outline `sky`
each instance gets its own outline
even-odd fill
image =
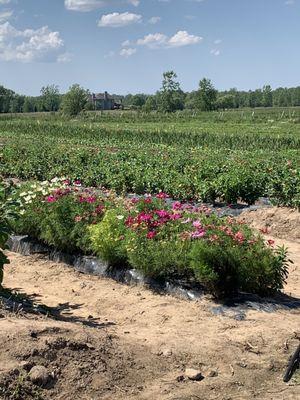
[[[0,0],[0,84],[22,94],[38,95],[41,87],[50,84],[57,84],[63,94],[71,84],[78,83],[93,92],[107,91],[116,94],[139,93],[153,93],[160,88],[163,71],[174,70],[183,90],[190,91],[196,89],[201,78],[208,77],[220,91],[234,87],[243,90],[255,89],[269,83],[274,88],[282,86],[300,86],[300,0]]]

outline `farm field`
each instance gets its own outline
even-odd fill
[[[0,219],[10,222],[2,228],[0,239],[5,242],[8,232],[29,237],[50,249],[69,255],[97,257],[108,267],[126,271],[132,269],[157,282],[182,282],[204,294],[194,303],[152,291],[142,286],[130,287],[103,277],[84,275],[64,264],[47,260],[47,251],[27,256],[5,251],[12,264],[4,266],[3,283],[5,295],[0,302],[0,337],[5,351],[0,354],[0,395],[6,400],[90,399],[163,400],[251,400],[294,400],[299,394],[299,372],[286,384],[281,380],[289,359],[299,340],[300,250],[299,210],[300,205],[300,112],[298,108],[289,110],[276,109],[253,111],[160,115],[127,112],[119,113],[89,113],[72,120],[53,114],[0,116]],[[34,365],[43,365],[48,371],[45,384],[34,384],[29,372]],[[217,216],[214,211],[226,206],[228,210],[241,206],[247,208],[238,218]],[[252,294],[257,301],[245,303],[239,298],[237,307],[226,301],[241,292]],[[187,378],[189,367],[201,373],[200,381]],[[244,206],[253,204],[260,206],[255,212]]]
[[[198,200],[212,203],[218,200],[228,203],[244,202],[250,204],[254,203],[260,197],[270,197],[275,204],[299,207],[300,169],[300,154],[299,109],[260,111],[256,114],[250,111],[215,113],[201,113],[193,117],[184,113],[171,116],[162,116],[153,123],[153,116],[129,113],[96,115],[90,114],[83,120],[63,120],[56,116],[46,116],[42,114],[34,118],[29,116],[0,118],[0,136],[1,146],[0,172],[3,177],[15,177],[24,180],[36,179],[40,180],[51,179],[56,176],[66,176],[72,179],[80,179],[85,186],[103,186],[121,193],[155,193],[162,191],[177,199]]]

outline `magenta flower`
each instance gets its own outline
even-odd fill
[[[155,231],[151,231],[147,233],[147,239],[153,239],[156,235],[157,233]]]
[[[169,198],[169,195],[165,194],[167,193],[161,192],[157,194],[156,197],[156,198],[161,199],[165,199]]]
[[[202,228],[202,225],[200,221],[198,220],[197,220],[193,222],[193,226],[198,229]]]
[[[200,230],[199,230],[195,232],[192,233],[191,237],[194,239],[203,238],[205,236],[206,232],[202,229]]]
[[[172,204],[172,209],[175,210],[180,210],[182,209],[182,205],[181,202],[177,201]]]
[[[179,213],[175,213],[169,217],[171,218],[169,219],[173,220],[177,220],[181,218],[183,216]]]
[[[169,213],[165,210],[159,210],[155,212],[157,213],[156,214],[161,218],[169,218]]]
[[[96,201],[96,197],[94,196],[89,196],[86,201],[88,202],[86,203],[95,203]]]
[[[153,215],[149,214],[143,212],[139,214],[138,217],[138,221],[141,222],[150,222],[152,220],[152,216]]]
[[[49,203],[53,203],[57,200],[56,199],[53,195],[51,195],[47,197],[46,201]]]

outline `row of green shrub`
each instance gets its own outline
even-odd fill
[[[256,293],[264,294],[281,289],[287,276],[287,254],[285,248],[274,248],[272,241],[267,242],[245,225],[230,218],[222,218],[215,215],[206,206],[197,207],[188,203],[170,202],[163,192],[154,197],[149,195],[131,199],[118,197],[110,192],[97,192],[91,189],[85,189],[55,181],[51,183],[45,182],[19,188],[18,197],[21,217],[15,224],[15,233],[27,234],[63,251],[75,253],[95,254],[116,267],[124,268],[133,267],[141,271],[147,276],[162,280],[180,278],[186,279],[203,286],[215,296],[229,295],[239,290]]]
[[[252,205],[259,197],[267,196],[271,198],[274,203],[291,207],[300,207],[300,184],[299,153],[291,151],[283,153],[247,152],[230,152],[225,150],[173,149],[103,149],[66,146],[44,141],[42,149],[40,143],[31,143],[15,141],[4,146],[0,160],[0,172],[4,176],[18,177],[23,180],[35,179],[39,180],[50,179],[54,176],[66,175],[82,179],[86,186],[97,186],[101,185],[121,193],[156,193],[161,190],[170,194],[173,198],[199,200],[206,202],[224,201],[228,203],[235,203],[239,200]]]

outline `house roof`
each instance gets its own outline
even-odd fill
[[[94,94],[94,92],[91,97],[92,97],[93,100],[105,100],[105,93],[98,93]],[[106,94],[106,99],[113,100],[114,100],[114,97],[108,94]]]

